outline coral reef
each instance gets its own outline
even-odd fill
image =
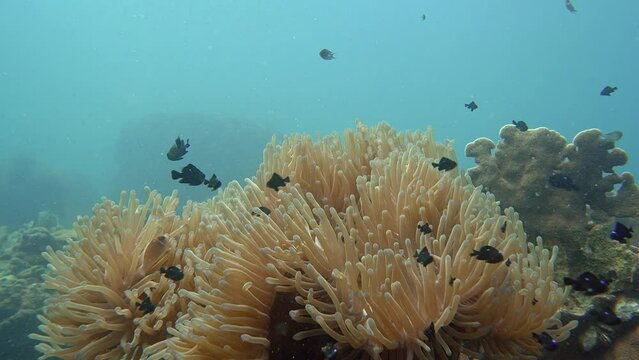
[[[44,255],[49,263],[44,285],[53,292],[43,311],[39,333],[32,335],[43,358],[84,359],[194,359],[319,358],[333,352],[344,358],[469,359],[482,357],[533,359],[541,355],[543,347],[531,334],[547,333],[558,341],[566,341],[577,322],[562,322],[557,315],[567,292],[553,280],[558,249],[547,250],[540,240],[529,244],[521,220],[511,208],[502,212],[494,196],[474,187],[467,176],[436,170],[431,164],[442,156],[455,157],[449,144],[435,144],[431,131],[399,134],[385,124],[369,128],[358,122],[356,129],[312,141],[307,135],[290,135],[279,145],[274,141],[264,150],[264,161],[256,176],[243,187],[232,181],[218,196],[204,203],[188,202],[178,216],[176,195],[164,198],[151,191],[146,203],[139,202],[133,193],[116,204],[107,200],[94,208],[94,217],[81,219],[75,227],[78,239],[72,240],[60,252],[48,248]],[[508,261],[489,263],[471,256],[472,250],[488,245],[495,247]],[[160,266],[176,265],[184,271],[184,279],[174,283],[159,274]],[[265,184],[275,171],[291,178],[291,183],[276,192]],[[424,266],[413,255],[427,247],[433,262]],[[144,312],[139,305],[146,297],[156,308]],[[418,230],[418,224],[430,224],[431,232]],[[259,207],[272,209],[269,215]]]
[[[628,158],[625,152],[615,146],[614,141],[604,137],[599,129],[585,130],[576,135],[571,145],[557,132],[543,127],[521,132],[513,125],[505,125],[500,131],[500,142],[496,145],[488,138],[480,138],[467,145],[465,150],[466,156],[475,158],[477,166],[467,170],[473,182],[494,194],[503,206],[512,206],[518,211],[530,234],[556,238],[587,228],[589,220],[608,221],[615,217],[639,217],[639,191],[631,173],[615,174],[613,168],[625,164]],[[549,178],[554,174],[568,177],[572,182],[573,188],[561,188],[550,185]]]
[[[7,227],[0,228],[0,337],[6,340],[0,348],[0,358],[8,360],[14,360],[37,357],[37,353],[32,349],[35,343],[26,336],[36,330],[39,323],[35,317],[49,294],[43,293],[40,281],[45,269],[45,261],[39,253],[49,246],[60,249],[70,234],[67,230],[57,227],[57,223],[50,221],[36,221],[26,225],[14,232],[7,231]],[[36,225],[46,225],[48,228]]]
[[[551,359],[564,357],[577,353],[587,356],[598,356],[618,338],[637,325],[637,311],[625,311],[623,326],[610,327],[593,319],[592,311],[606,305],[619,310],[639,307],[637,255],[635,249],[610,239],[609,235],[615,221],[620,218],[628,226],[635,224],[639,215],[639,190],[631,173],[615,174],[614,167],[626,164],[627,155],[597,129],[591,129],[580,132],[570,145],[559,133],[546,128],[531,129],[523,132],[511,125],[505,125],[500,132],[501,139],[497,145],[487,138],[480,138],[466,146],[466,155],[475,158],[477,166],[467,170],[474,183],[495,194],[502,205],[514,207],[520,214],[529,232],[543,235],[546,242],[559,245],[563,251],[557,259],[557,281],[565,276],[574,277],[583,272],[589,271],[611,280],[610,290],[607,295],[587,296],[579,292],[572,292],[561,312],[562,321],[579,320],[579,327],[574,330],[575,337],[569,340]],[[550,176],[558,176],[564,181],[559,187],[551,185]],[[637,245],[633,238],[630,243]]]

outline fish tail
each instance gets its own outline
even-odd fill
[[[439,163],[432,162],[432,166],[436,168],[439,166]]]
[[[288,183],[290,182],[290,177],[288,176],[282,180],[285,182]]]
[[[564,282],[564,285],[569,286],[574,285],[576,284],[575,280],[569,277],[565,277],[563,278]]]
[[[479,251],[475,250],[473,250],[470,255],[472,257],[477,256],[481,253]]]
[[[175,170],[172,170],[171,172],[171,176],[173,180],[179,179],[180,178],[182,174],[179,172]]]
[[[166,268],[165,267],[161,267],[160,269],[160,273],[166,273]]]

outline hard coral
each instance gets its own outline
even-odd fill
[[[614,146],[614,141],[604,137],[599,129],[591,129],[580,132],[570,145],[558,132],[543,127],[522,132],[512,125],[505,125],[500,131],[501,141],[496,145],[488,138],[479,138],[465,147],[466,156],[473,157],[478,165],[468,171],[474,183],[493,193],[504,206],[514,206],[526,223],[527,230],[535,235],[546,235],[557,236],[585,228],[591,216],[597,220],[608,220],[613,217],[639,216],[639,191],[631,173],[615,174],[613,168],[625,164],[628,159],[624,151]],[[548,180],[554,173],[572,179],[573,188],[559,188],[551,185]],[[593,211],[587,215],[588,206]]]

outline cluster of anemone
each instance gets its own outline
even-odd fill
[[[45,253],[50,264],[44,285],[53,291],[41,316],[40,333],[32,335],[43,358],[88,359],[273,359],[295,355],[311,359],[338,354],[339,358],[408,359],[537,358],[543,349],[533,334],[545,333],[558,341],[565,340],[576,323],[562,324],[557,315],[567,291],[552,280],[558,248],[545,249],[540,239],[529,243],[516,211],[509,209],[501,210],[494,196],[473,186],[467,175],[436,170],[431,164],[443,156],[455,159],[451,144],[436,144],[431,131],[398,133],[384,123],[369,128],[358,122],[357,128],[315,140],[304,134],[287,136],[279,145],[274,139],[264,150],[264,160],[255,177],[242,185],[233,181],[219,195],[205,203],[188,202],[178,215],[176,194],[164,199],[152,191],[144,205],[131,193],[127,204],[125,193],[119,204],[107,201],[95,207],[93,218],[82,218],[75,227],[79,240],[70,242],[63,251]],[[505,261],[492,264],[469,255],[486,244],[501,252]],[[276,191],[265,185],[274,172],[290,177],[290,183]],[[184,278],[176,282],[161,275],[160,267],[177,266],[184,272]],[[426,246],[434,260],[425,266],[413,256]],[[143,310],[140,303],[148,297],[155,308]],[[419,225],[429,224],[433,232],[420,232]]]

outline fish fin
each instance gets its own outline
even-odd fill
[[[431,163],[433,167],[438,168],[439,164],[440,163],[431,162],[433,163]]]
[[[473,250],[470,255],[471,257],[478,256],[480,253],[480,251],[474,250]]]
[[[288,176],[282,180],[285,182],[288,183],[290,182],[290,177]]]
[[[172,170],[171,172],[171,176],[173,180],[179,179],[182,175],[181,173],[175,170]]]
[[[165,267],[161,267],[160,269],[160,273],[166,273],[166,268]]]
[[[569,277],[565,277],[563,278],[564,282],[564,285],[569,286],[576,284],[576,281],[573,279]]]

